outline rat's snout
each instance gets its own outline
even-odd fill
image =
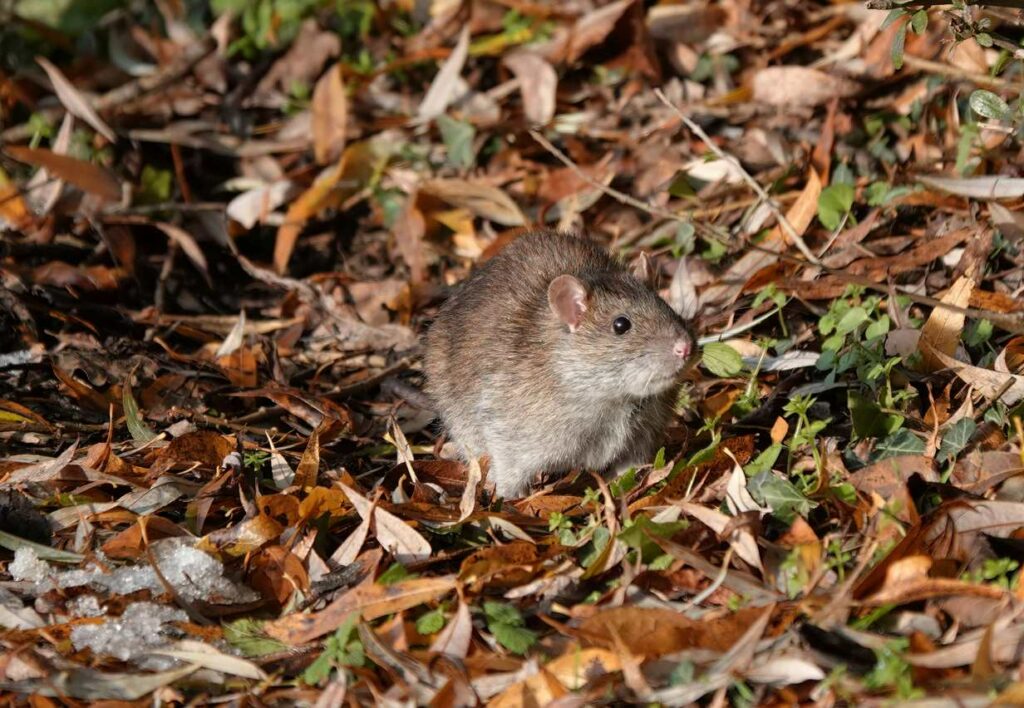
[[[693,341],[688,337],[684,336],[677,339],[673,346],[673,354],[684,363],[687,359],[688,360],[693,350]]]

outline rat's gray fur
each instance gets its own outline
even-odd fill
[[[650,461],[671,415],[679,376],[689,363],[672,354],[673,343],[687,337],[692,351],[697,348],[683,320],[653,291],[587,238],[544,231],[519,237],[467,279],[441,309],[426,338],[427,390],[452,440],[467,455],[490,455],[490,477],[501,497],[514,497],[527,491],[532,478],[542,472],[563,472],[578,466],[602,471]],[[572,275],[586,286],[589,296],[582,323],[574,333],[553,313],[548,301],[548,285],[562,274]],[[615,335],[611,322],[621,314],[628,316],[633,325],[625,335]]]

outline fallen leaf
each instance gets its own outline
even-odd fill
[[[47,74],[53,86],[58,98],[68,111],[77,117],[85,121],[110,142],[116,142],[117,138],[114,132],[101,118],[89,102],[55,65],[45,58],[40,56],[35,59]]]
[[[542,57],[536,53],[524,50],[520,50],[505,56],[502,61],[511,70],[518,80],[520,93],[522,97],[524,114],[529,122],[534,125],[547,125],[555,115],[558,78],[555,69]]]
[[[44,168],[51,174],[74,185],[84,191],[111,202],[120,201],[122,193],[122,186],[119,180],[107,170],[90,162],[59,154],[47,149],[9,145],[2,147],[5,152],[17,160]]]
[[[456,588],[455,575],[433,577],[412,579],[388,585],[372,583],[360,585],[346,592],[320,612],[312,614],[290,614],[266,625],[267,634],[291,646],[297,646],[334,631],[352,612],[359,611],[364,622],[418,606],[439,599]]]
[[[967,276],[961,276],[940,300],[951,308],[936,306],[923,326],[918,344],[922,357],[922,362],[926,370],[932,372],[945,368],[945,364],[931,353],[935,351],[951,358],[958,347],[966,320],[963,310],[969,303],[970,296],[975,286],[975,280]]]
[[[336,64],[327,70],[317,82],[313,94],[311,108],[314,155],[317,162],[322,165],[333,162],[339,158],[345,146],[348,115],[348,101],[345,86],[342,80],[340,64]]]
[[[519,226],[525,224],[525,218],[518,206],[506,193],[497,188],[476,182],[453,178],[427,180],[420,187],[420,192],[437,197],[457,207],[465,208],[479,216],[505,226]]]
[[[770,66],[759,70],[754,74],[751,86],[754,100],[770,105],[789,108],[794,107],[811,107],[823,105],[836,98],[845,98],[856,94],[861,88],[857,82],[803,66]]]
[[[440,68],[427,92],[421,101],[417,114],[418,122],[426,122],[444,113],[450,104],[456,97],[456,92],[459,78],[468,56],[470,34],[468,25],[463,27],[455,46]]]

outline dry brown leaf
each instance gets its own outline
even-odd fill
[[[634,0],[618,0],[583,15],[570,30],[569,42],[565,52],[565,60],[571,63],[579,59],[586,51],[602,42],[610,34],[626,11],[633,4]]]
[[[348,100],[341,74],[341,64],[335,64],[319,79],[314,89],[311,106],[314,155],[317,162],[322,165],[335,161],[339,158],[345,146],[348,111]]]
[[[626,606],[601,610],[582,621],[579,627],[579,638],[587,644],[599,644],[611,650],[616,649],[616,637],[633,654],[650,657],[656,657],[690,648],[700,648],[723,652],[731,648],[753,622],[762,616],[765,610],[760,607],[748,607],[718,618],[695,620],[668,609]]]
[[[291,646],[300,645],[334,631],[352,612],[359,611],[366,622],[371,620],[418,606],[439,599],[456,588],[456,580],[454,575],[411,579],[388,585],[368,583],[356,587],[346,592],[320,612],[312,614],[290,614],[266,625],[266,633]]]
[[[960,341],[966,319],[963,309],[968,307],[971,294],[975,286],[974,278],[962,275],[940,300],[955,309],[936,306],[923,326],[918,344],[922,357],[922,363],[927,371],[932,372],[945,368],[945,364],[931,353],[938,352],[952,358]]]
[[[525,224],[525,217],[514,201],[503,191],[495,187],[471,181],[454,179],[429,179],[421,185],[420,192],[431,195],[458,207],[465,208],[479,216],[505,226],[519,226]]]
[[[430,556],[431,548],[428,541],[408,524],[390,512],[372,505],[368,499],[347,485],[340,483],[350,502],[362,518],[366,518],[373,512],[373,526],[378,542],[386,549],[393,554],[400,563],[406,563],[424,560]]]
[[[1024,399],[1024,376],[1002,373],[963,363],[934,349],[929,349],[929,355],[945,367],[951,369],[960,379],[974,387],[980,393],[990,399],[995,398],[998,394],[1000,400],[1008,406],[1012,406]]]
[[[922,555],[912,555],[900,559],[892,563],[887,569],[885,581],[881,589],[861,601],[866,605],[871,606],[896,605],[917,602],[930,598],[957,595],[996,599],[1006,596],[1007,592],[998,586],[967,582],[950,578],[929,577],[928,573],[933,564],[932,558]]]
[[[472,620],[468,605],[460,598],[455,614],[433,641],[430,648],[432,652],[443,654],[455,659],[466,659],[471,643],[473,628]]]
[[[211,283],[206,258],[193,236],[181,228],[169,223],[157,222],[153,224],[165,234],[174,243],[181,249],[209,283]]]
[[[39,56],[36,60],[47,74],[60,101],[70,113],[83,120],[111,142],[116,142],[117,138],[113,130],[107,125],[93,108],[91,104],[65,76],[60,70],[44,57]]]
[[[408,195],[403,209],[393,226],[397,248],[409,269],[412,283],[422,283],[426,277],[426,266],[423,241],[426,231],[426,222],[422,212],[418,209],[416,193]]]
[[[537,53],[521,50],[503,57],[503,62],[511,70],[518,80],[520,93],[522,97],[524,114],[530,123],[536,125],[547,125],[555,115],[558,78],[555,69],[542,57]]]
[[[302,488],[316,487],[319,470],[320,459],[319,428],[312,431],[301,459],[296,469],[293,484]]]
[[[773,66],[763,68],[756,72],[752,80],[753,100],[771,105],[785,108],[800,107],[811,107],[823,105],[834,99],[852,96],[860,90],[860,85],[854,81],[802,66]]]
[[[444,112],[455,98],[460,76],[468,55],[470,34],[468,25],[463,27],[455,46],[439,70],[426,94],[420,104],[417,116],[418,122],[425,122],[431,120]]]
[[[52,175],[74,185],[84,191],[112,202],[120,201],[122,193],[121,182],[109,171],[92,163],[56,153],[46,149],[9,145],[3,147],[4,152],[17,160],[44,168]]]

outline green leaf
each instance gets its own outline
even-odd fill
[[[854,189],[851,185],[844,183],[835,183],[821,191],[818,202],[818,218],[827,229],[832,230],[839,228],[843,219],[849,212],[853,204],[855,193]]]
[[[802,495],[799,491],[791,482],[776,475],[770,471],[758,473],[747,484],[748,490],[755,500],[771,508],[773,514],[783,522],[790,523],[797,515],[805,516],[817,505]]]
[[[525,623],[518,609],[511,604],[488,600],[484,604],[483,608],[489,624],[492,623],[505,624],[513,626],[523,626]]]
[[[651,542],[649,535],[664,538],[669,538],[679,531],[687,527],[687,523],[682,521],[659,523],[653,521],[646,516],[641,515],[634,518],[618,535],[618,539],[631,548],[643,550],[646,544]]]
[[[415,577],[415,575],[410,573],[404,566],[398,563],[394,563],[378,577],[376,582],[381,585],[391,585],[401,581]]]
[[[836,329],[837,334],[844,335],[854,331],[864,322],[868,319],[868,313],[864,308],[859,306],[852,308],[844,314],[837,324]]]
[[[875,461],[903,455],[922,455],[926,444],[907,429],[900,429],[878,442],[875,449]]]
[[[223,630],[224,639],[232,646],[241,652],[244,657],[256,657],[285,650],[288,646],[264,633],[262,621],[249,618],[244,618],[224,625]]]
[[[890,326],[890,320],[888,315],[882,315],[879,319],[869,325],[865,331],[865,338],[869,340],[883,336],[889,332]]]
[[[705,345],[702,352],[702,365],[717,377],[730,377],[739,374],[742,369],[742,358],[736,350],[726,344],[717,342]]]
[[[977,429],[977,425],[972,418],[962,418],[950,426],[944,434],[937,455],[938,459],[952,460],[965,448]]]
[[[894,69],[898,71],[902,68],[904,61],[905,44],[907,31],[907,25],[903,24],[899,28],[893,40],[891,51],[891,57]]]
[[[979,33],[975,35],[975,39],[980,46],[984,47],[989,48],[993,46],[993,40],[990,34],[986,33]]]
[[[781,444],[775,443],[764,450],[752,461],[744,467],[744,472],[749,476],[753,476],[763,472],[767,472],[771,470],[780,455],[783,448]]]
[[[672,197],[679,198],[692,197],[696,196],[696,191],[690,182],[687,174],[683,171],[679,171],[670,184],[668,188],[668,192]]]
[[[594,530],[591,540],[584,548],[580,561],[583,568],[588,569],[596,562],[600,559],[610,539],[611,535],[608,529],[604,526],[600,526]]]
[[[884,414],[876,401],[863,395],[856,391],[849,391],[848,396],[848,405],[851,415],[854,432],[858,438],[881,437],[892,433],[902,420],[899,416],[891,416]],[[897,418],[895,427],[890,418]]]
[[[880,28],[882,31],[902,17],[908,14],[906,9],[896,8],[891,10],[884,20]]]
[[[488,625],[498,643],[513,653],[522,655],[526,653],[529,648],[535,644],[537,640],[536,635],[533,631],[523,627],[515,626],[499,623],[492,625]]]
[[[417,619],[416,624],[416,628],[418,633],[425,636],[437,633],[445,626],[445,617],[443,608],[439,607],[424,614]]]
[[[157,434],[150,429],[144,422],[132,393],[130,385],[126,382],[123,388],[123,405],[125,413],[125,420],[130,434],[134,441],[140,444],[145,444],[150,442],[157,437]]]
[[[910,23],[912,31],[919,36],[922,35],[927,28],[928,20],[928,14],[926,10],[922,9],[916,12],[912,15]]]
[[[994,120],[1008,120],[1011,116],[1011,110],[1008,104],[998,95],[990,91],[979,89],[972,93],[969,100],[969,104],[972,110],[977,114],[983,117]]]
[[[447,161],[453,166],[465,169],[471,167],[475,161],[474,141],[476,134],[475,128],[471,124],[456,120],[446,115],[439,115],[436,120],[444,143],[447,149]]]

